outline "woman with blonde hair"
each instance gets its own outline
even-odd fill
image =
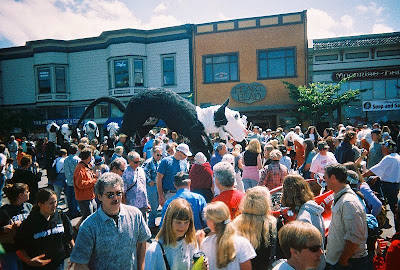
[[[256,251],[257,256],[251,260],[252,268],[253,270],[262,269],[266,269],[266,267],[270,266],[275,255],[277,231],[276,226],[276,218],[271,213],[271,199],[269,190],[265,187],[261,186],[257,186],[247,190],[245,197],[242,200],[239,209],[241,213],[233,222],[237,230],[238,234],[248,239]]]
[[[251,261],[256,255],[254,249],[249,241],[245,238],[237,235],[234,225],[230,221],[230,212],[227,206],[223,202],[217,201],[208,204],[204,210],[204,216],[207,222],[207,226],[210,228],[211,232],[204,240],[201,244],[201,251],[204,252],[209,264],[209,269],[251,269]]]
[[[195,233],[193,213],[189,202],[181,198],[177,198],[171,202],[166,211],[161,229],[148,249],[145,256],[145,269],[151,270],[180,269],[190,269],[192,265],[191,261],[194,254],[198,251],[198,247]]]
[[[314,200],[314,195],[311,190],[309,184],[305,181],[303,177],[299,175],[292,174],[286,176],[283,183],[282,196],[282,204],[287,207],[288,207],[297,215],[296,220],[304,221],[313,225],[317,228],[321,235],[322,239],[326,238],[325,237],[325,227],[322,215],[324,208],[317,204]],[[323,256],[317,269],[324,269],[326,264],[325,258]]]
[[[243,154],[243,161],[244,165],[243,170],[242,180],[245,190],[258,185],[259,181],[259,170],[262,169],[261,145],[258,139],[251,139],[247,147],[245,152]]]

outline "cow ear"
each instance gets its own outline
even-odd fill
[[[216,113],[218,115],[224,115],[225,113],[225,108],[226,108],[228,104],[230,99],[228,98],[218,109]]]
[[[215,126],[219,127],[223,125],[226,125],[228,121],[227,120],[225,113],[226,106],[227,106],[229,102],[229,97],[220,107],[214,114],[214,118]]]
[[[220,106],[226,108],[230,100],[230,98],[226,98],[228,99],[223,103],[224,104]]]

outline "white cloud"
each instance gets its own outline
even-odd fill
[[[155,12],[159,12],[163,11],[167,9],[166,4],[165,6],[164,2],[160,3],[153,11]]]
[[[337,23],[327,12],[320,10],[311,8],[307,12],[308,39],[312,39],[323,38],[336,36],[333,30]]]
[[[140,28],[143,24],[140,20],[135,17],[125,4],[117,0],[84,0],[80,1],[72,0],[28,0],[17,2],[13,0],[2,0],[0,12],[0,37],[4,37],[8,39],[16,45],[23,45],[27,40],[50,39],[73,39],[86,37],[97,36],[104,31],[125,28]]]
[[[232,19],[228,17],[224,14],[220,12],[219,14],[218,12],[218,19],[216,19],[220,21]]]
[[[347,15],[342,16],[340,22],[341,25],[351,31],[353,30],[354,22],[354,21],[353,17],[346,14]]]
[[[143,28],[146,29],[164,28],[165,27],[180,25],[182,24],[182,22],[171,15],[159,15],[155,16],[152,16],[149,23],[146,23]]]
[[[356,7],[356,11],[360,14],[369,15],[367,16],[373,15],[377,16],[382,14],[385,9],[383,6],[378,6],[375,2],[371,2],[367,5],[360,5]]]
[[[374,34],[381,33],[396,32],[392,28],[383,24],[374,24],[372,28],[372,33]]]

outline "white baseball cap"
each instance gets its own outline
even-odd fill
[[[187,156],[192,156],[192,154],[189,149],[189,146],[187,144],[181,143],[183,144],[179,144],[176,148],[176,150],[181,152]]]

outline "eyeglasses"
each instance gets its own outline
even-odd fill
[[[156,156],[161,157],[163,155],[161,154],[156,154]]]
[[[115,193],[114,192],[110,192],[106,194],[106,195],[108,199],[113,199],[116,195],[117,197],[121,197],[123,196],[123,192],[121,191],[119,191]]]
[[[120,171],[123,172],[126,170],[124,169],[119,168]]]
[[[131,161],[135,164],[136,164],[140,163],[140,159],[139,161]]]
[[[305,247],[305,249],[307,249],[314,253],[319,252],[322,248],[322,246],[320,245],[312,245],[314,246]]]

